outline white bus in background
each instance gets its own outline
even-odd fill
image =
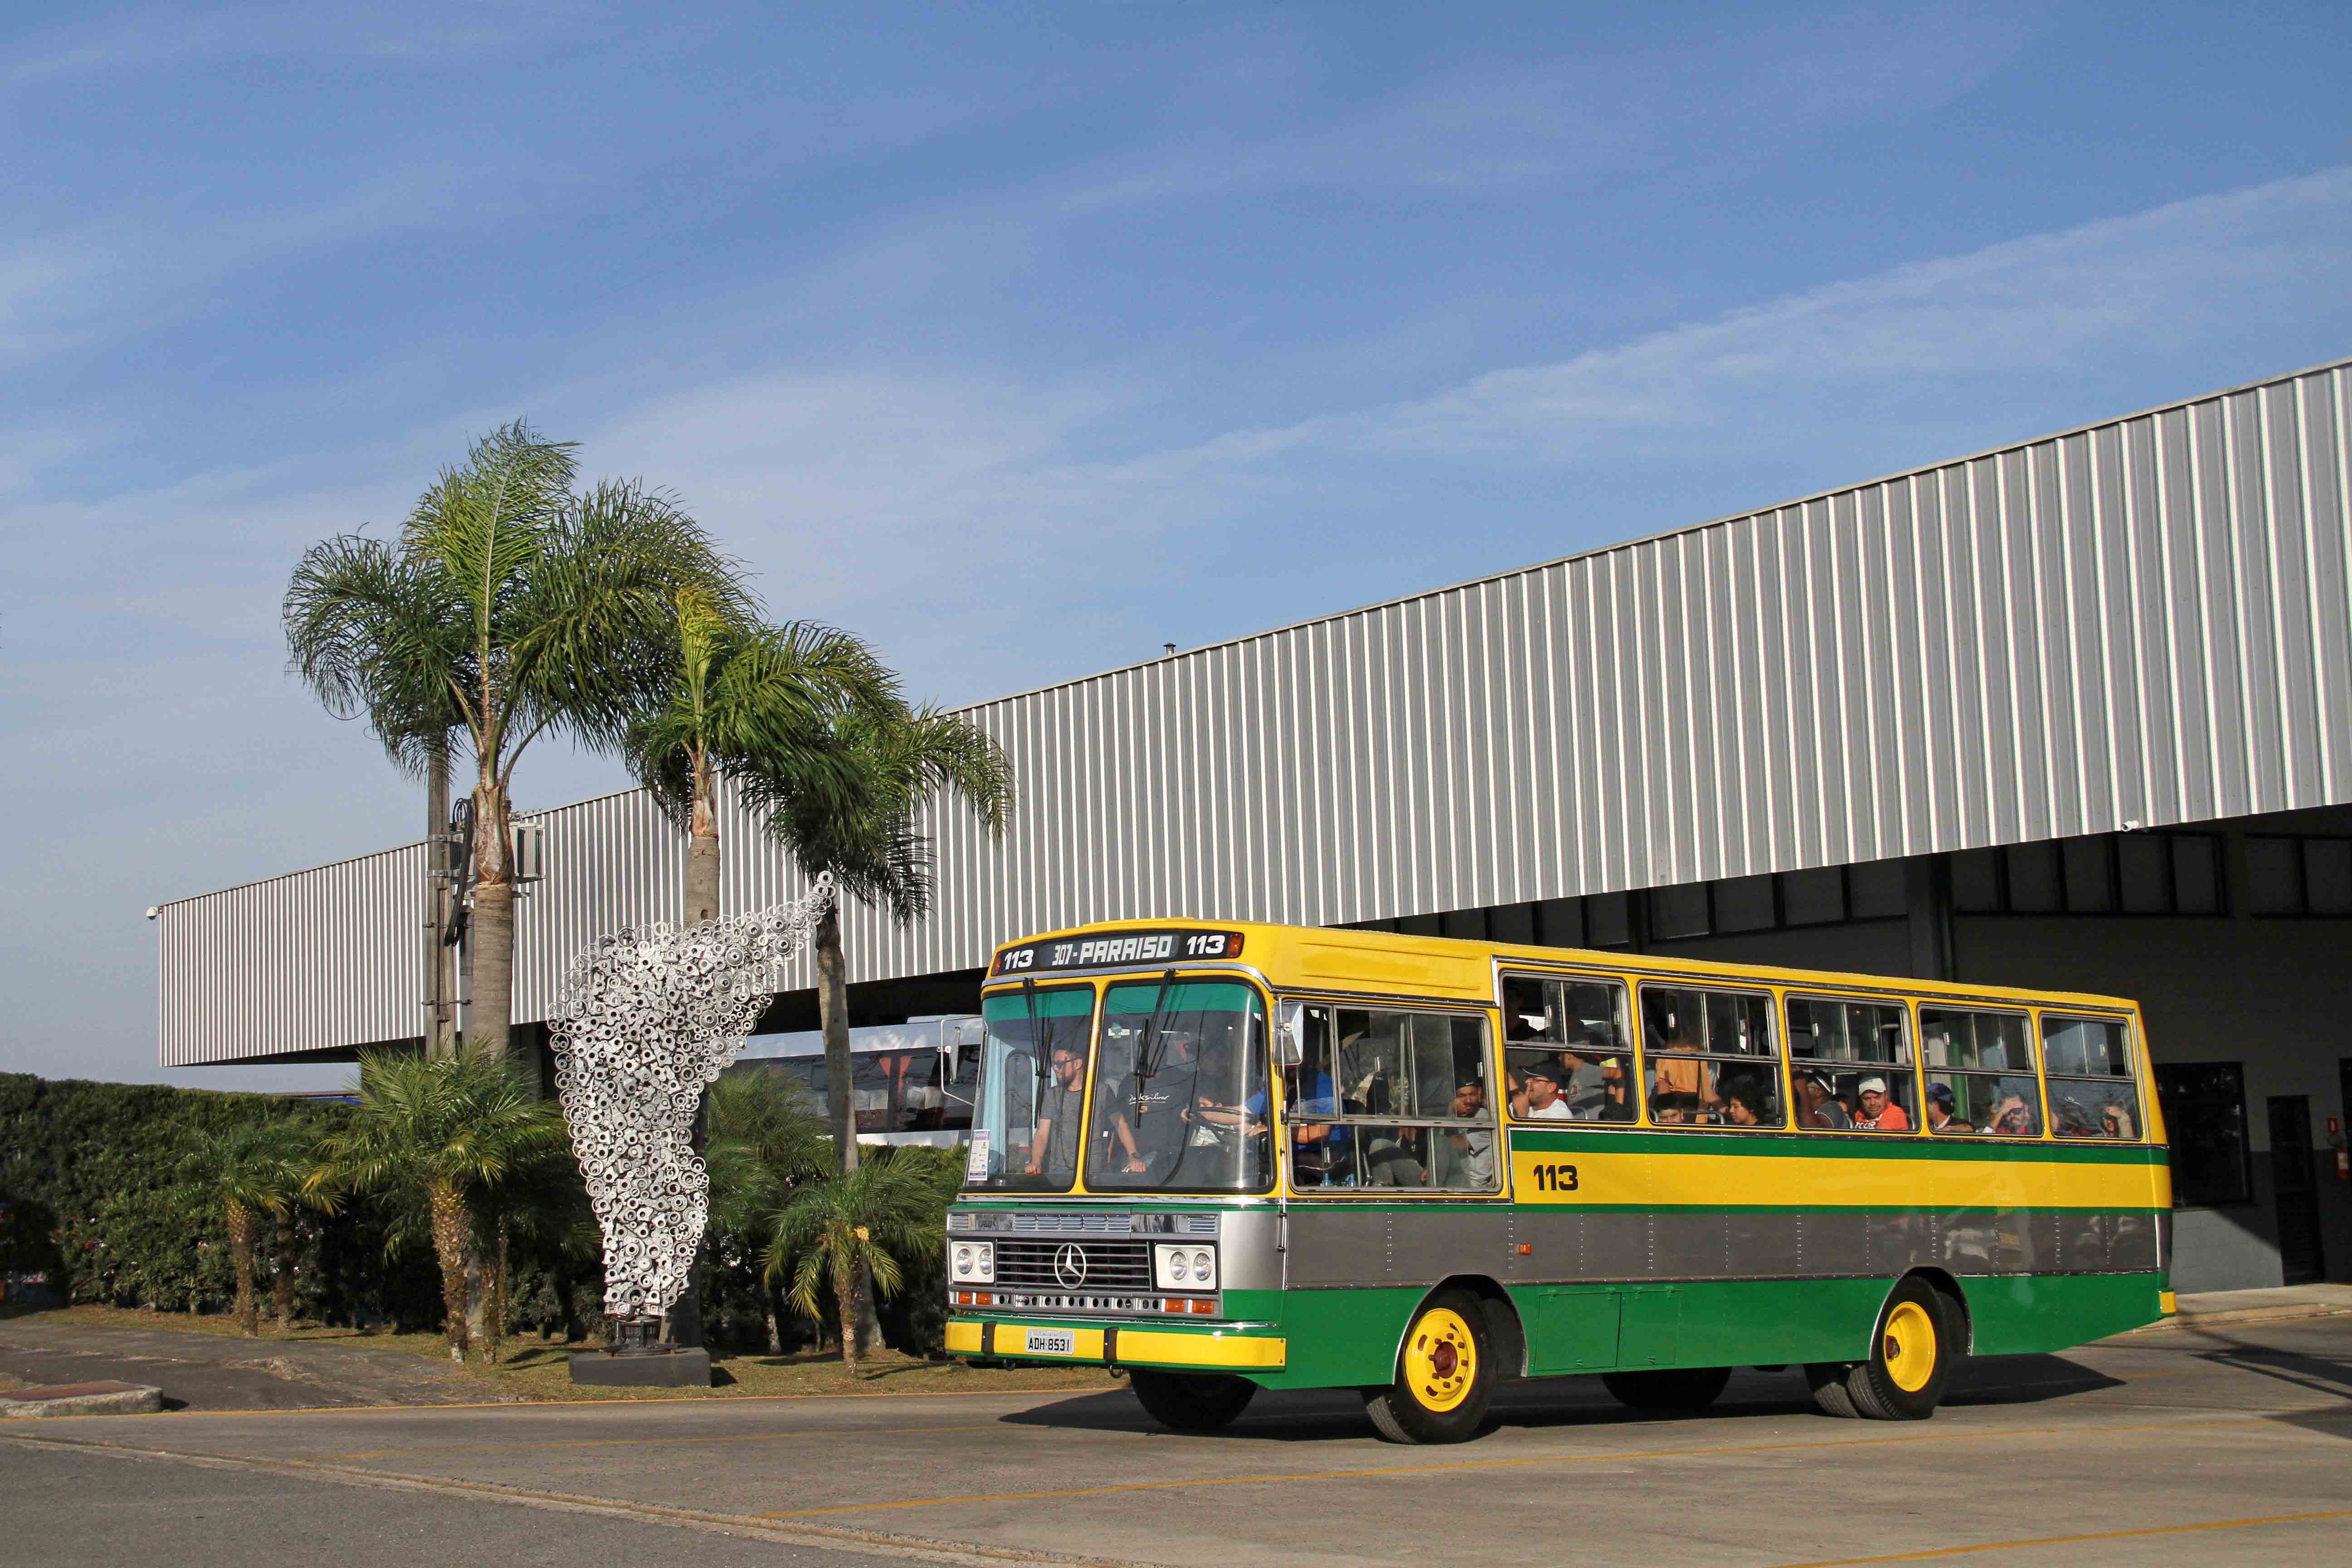
[[[851,1028],[852,1091],[858,1141],[866,1144],[958,1146],[967,1142],[984,1037],[984,1023],[976,1014],[919,1018],[901,1024]],[[827,1104],[828,1080],[821,1031],[752,1035],[730,1071],[762,1071],[777,1074],[802,1088],[820,1114]]]

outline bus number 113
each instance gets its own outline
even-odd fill
[[[1531,1168],[1536,1187],[1540,1191],[1569,1192],[1577,1190],[1579,1186],[1578,1169],[1574,1164],[1554,1163],[1538,1163]]]

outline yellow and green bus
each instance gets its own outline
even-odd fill
[[[1928,1416],[1961,1354],[2051,1352],[2154,1321],[2169,1310],[2169,1175],[2138,1008],[2125,999],[1339,930],[1178,921],[1089,925],[998,949],[982,989],[986,1039],[962,1193],[948,1216],[949,1350],[976,1358],[1120,1367],[1151,1416],[1179,1430],[1210,1430],[1234,1418],[1258,1389],[1359,1388],[1378,1431],[1396,1442],[1458,1441],[1477,1431],[1499,1382],[1596,1373],[1628,1405],[1693,1410],[1714,1401],[1735,1366],[1800,1367],[1830,1414],[1886,1419]]]

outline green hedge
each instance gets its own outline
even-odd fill
[[[23,1261],[0,1263],[1,1268],[58,1269],[71,1300],[173,1310],[220,1310],[233,1296],[225,1220],[218,1205],[194,1198],[183,1181],[181,1163],[191,1138],[245,1123],[299,1116],[328,1126],[348,1111],[341,1105],[146,1085],[125,1085],[0,1074],[0,1202],[12,1219],[0,1232],[0,1246]],[[385,1260],[382,1217],[362,1204],[333,1216],[297,1216],[297,1310],[307,1319],[346,1321],[363,1312],[370,1320],[423,1328],[438,1321],[438,1291],[429,1254]],[[265,1226],[261,1289],[271,1284],[272,1235]]]

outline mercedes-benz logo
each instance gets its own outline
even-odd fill
[[[1082,1247],[1075,1244],[1066,1244],[1057,1250],[1055,1258],[1055,1269],[1057,1279],[1066,1289],[1074,1289],[1085,1282],[1087,1276],[1087,1257]]]

